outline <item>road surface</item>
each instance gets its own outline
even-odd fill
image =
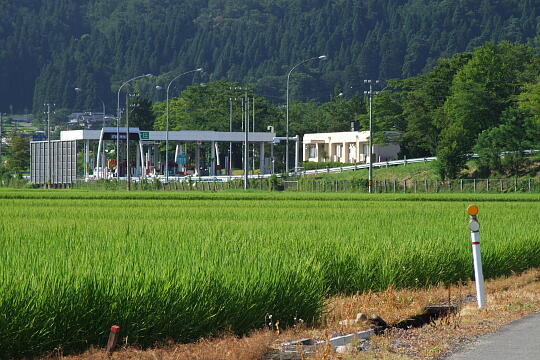
[[[522,360],[540,360],[540,312],[516,321],[504,326],[498,331],[492,334],[480,337],[477,341],[469,345],[464,349],[444,359],[447,360],[509,360],[517,359]]]

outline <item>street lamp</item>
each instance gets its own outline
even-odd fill
[[[309,61],[314,60],[327,60],[327,55],[321,55],[321,56],[309,58],[299,63],[292,67],[288,74],[287,79],[286,106],[286,161],[285,159],[286,165],[286,173],[289,174],[289,86],[290,76],[294,69],[303,64]],[[296,168],[295,171],[296,173]]]
[[[372,87],[373,83],[378,84],[380,80],[364,80],[364,84],[369,84],[369,91],[363,92],[369,96],[369,139],[368,143],[369,151],[368,149],[369,159],[368,185],[368,192],[372,194],[372,177],[373,173],[372,148],[373,144],[372,139],[372,105],[373,89]]]
[[[193,70],[182,73],[173,78],[169,83],[167,87],[166,94],[166,138],[165,161],[165,172],[166,182],[168,182],[168,151],[169,129],[169,93],[170,87],[175,80],[187,74],[195,72],[202,72],[203,70],[202,68],[198,68]]]
[[[127,94],[126,97],[126,125],[127,129],[126,152],[126,159],[127,181],[127,190],[130,191],[131,189],[131,174],[129,145],[129,140],[130,135],[129,126],[129,98],[132,97],[137,97],[140,95],[138,94]],[[140,105],[137,103],[132,105],[133,108],[137,107]]]
[[[118,90],[117,97],[117,124],[116,149],[116,153],[117,181],[119,178],[120,173],[119,168],[119,153],[120,149],[119,144],[119,132],[120,110],[120,93],[123,87],[129,83],[135,80],[146,77],[150,77],[154,75],[150,74],[145,74],[133,78],[126,81],[122,84]]]
[[[105,104],[103,100],[99,97],[96,98],[102,103],[103,116],[102,119],[102,127],[105,127]],[[75,87],[74,90],[78,93],[79,93],[83,90],[81,88],[77,87]]]
[[[156,95],[156,101],[161,101],[161,92],[163,89],[163,87],[159,85],[155,85]]]

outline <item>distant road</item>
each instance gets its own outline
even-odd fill
[[[504,326],[498,331],[492,334],[480,337],[479,340],[467,346],[466,349],[459,352],[448,357],[444,357],[445,360],[511,360],[515,359],[524,360],[540,360],[540,312],[516,321]]]

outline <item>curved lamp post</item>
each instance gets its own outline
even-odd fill
[[[117,126],[116,147],[116,155],[117,159],[116,163],[117,169],[117,181],[119,178],[120,173],[119,164],[119,133],[120,111],[120,93],[123,87],[129,83],[135,80],[146,77],[150,77],[154,75],[150,74],[145,74],[130,79],[126,81],[122,84],[118,90],[117,97]]]
[[[96,98],[102,103],[103,116],[102,121],[102,127],[105,127],[105,104],[103,100],[99,97]],[[82,88],[76,87],[73,89],[78,93],[79,93],[84,90],[80,89]]]
[[[328,56],[324,55],[314,57],[304,60],[292,67],[287,76],[287,85],[286,102],[287,100],[286,107],[286,158],[285,163],[286,161],[286,173],[289,174],[289,84],[291,73],[299,66],[309,61],[314,60],[326,60]]]
[[[169,129],[169,93],[170,87],[174,81],[183,76],[190,73],[203,71],[203,69],[202,68],[198,68],[193,70],[182,73],[173,78],[169,83],[166,90],[166,138],[165,161],[165,172],[166,182],[168,182],[168,151]]]

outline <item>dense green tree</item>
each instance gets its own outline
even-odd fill
[[[402,143],[402,154],[410,158],[424,156],[431,156],[436,153],[440,132],[445,127],[443,106],[446,100],[450,96],[452,83],[455,75],[470,59],[472,55],[468,53],[459,53],[448,59],[440,59],[435,67],[428,73],[404,80],[390,82],[391,87],[402,90],[403,106],[403,120],[406,125]]]
[[[437,146],[437,140],[439,132],[433,121],[431,109],[428,108],[422,93],[418,91],[414,91],[409,94],[403,108],[403,115],[407,122],[407,128],[403,135],[402,148],[402,154],[411,158],[422,156],[425,157],[430,156],[435,153]]]
[[[155,0],[22,0],[15,2],[4,1],[0,5],[0,84],[9,84],[0,88],[0,109],[13,105],[17,112],[34,105],[35,114],[43,102],[54,102],[63,108],[94,109],[102,98],[110,109],[114,104],[114,91],[123,80],[144,73],[174,73],[202,66],[207,70],[205,81],[227,79],[241,83],[257,84],[258,93],[279,97],[283,102],[286,72],[298,61],[324,53],[330,57],[327,62],[315,62],[297,70],[307,75],[295,83],[296,100],[314,99],[325,102],[335,85],[357,85],[365,78],[409,77],[430,70],[440,57],[448,57],[457,52],[469,50],[488,41],[512,40],[537,46],[540,36],[536,25],[540,5],[532,0],[436,1],[414,0],[342,0],[338,1],[272,0],[263,1],[205,0],[160,1]],[[73,86],[88,89],[77,97],[72,91]]]
[[[232,123],[233,131],[239,131],[243,130],[242,117],[242,101],[245,101],[246,92],[236,83],[224,81],[208,82],[203,85],[196,85],[190,86],[183,91],[180,97],[170,98],[169,105],[169,128],[176,130],[202,130],[229,131],[231,108],[232,103]],[[252,129],[253,117],[253,99],[255,95],[255,131],[266,131],[266,127],[271,125],[276,127],[275,118],[269,108],[270,104],[263,98],[255,94],[252,89],[248,89],[247,94],[249,102],[250,129]],[[154,128],[161,130],[165,129],[166,121],[166,104],[158,104],[154,107],[157,116]]]
[[[540,124],[534,121],[530,114],[515,108],[509,108],[501,116],[502,124],[483,131],[478,137],[474,150],[479,156],[476,161],[478,164],[481,175],[488,175],[492,171],[497,171],[501,173],[507,172],[512,175],[518,176],[527,164],[527,159],[524,152],[525,150],[536,149],[540,146]]]
[[[6,162],[6,168],[10,171],[15,173],[19,175],[24,171],[28,170],[29,166],[30,157],[29,150],[29,138],[23,135],[23,133],[18,131],[13,131],[8,139],[8,158]]]
[[[443,108],[444,114],[439,125],[441,129],[440,138],[437,150],[437,156],[446,169],[441,172],[441,176],[456,177],[463,168],[479,133],[500,124],[501,113],[507,108],[514,105],[521,88],[524,84],[533,80],[540,71],[539,60],[530,47],[506,42],[498,44],[489,43],[474,50],[471,58],[455,75],[451,89],[451,95],[447,98]]]
[[[130,127],[137,127],[141,130],[152,130],[154,126],[155,116],[153,109],[153,105],[151,101],[141,96],[138,96],[130,99],[130,112],[129,119]]]
[[[540,76],[538,76],[536,81],[529,83],[525,85],[524,90],[518,97],[518,103],[521,110],[528,111],[532,115],[538,124],[540,124]]]

